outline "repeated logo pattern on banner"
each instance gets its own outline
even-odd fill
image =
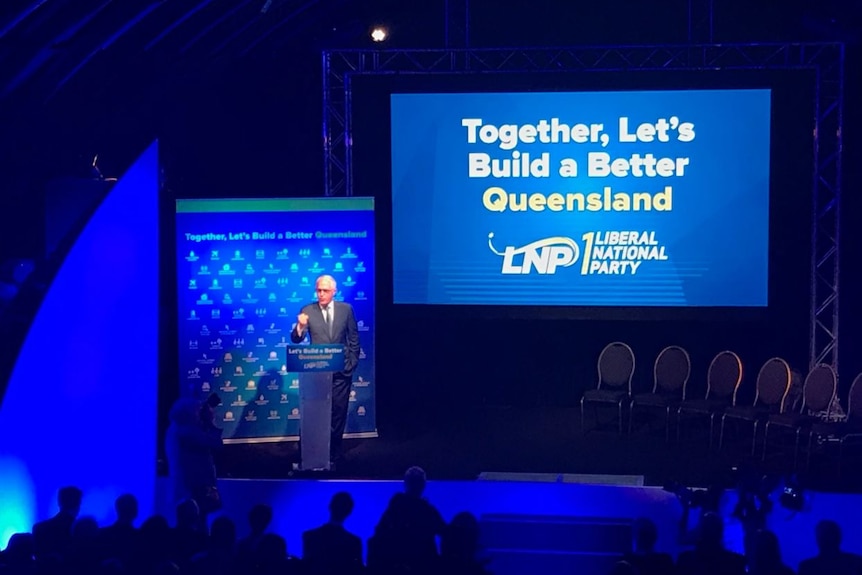
[[[180,376],[184,394],[204,400],[215,391],[223,402],[216,410],[217,424],[224,429],[224,438],[237,442],[266,438],[288,438],[300,435],[299,375],[287,371],[285,349],[301,306],[316,300],[315,279],[326,273],[337,279],[337,300],[353,304],[357,320],[361,350],[350,396],[347,433],[373,433],[376,429],[374,408],[373,265],[374,248],[372,199],[359,198],[296,200],[180,200],[177,204],[177,258]]]

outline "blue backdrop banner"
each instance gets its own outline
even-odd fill
[[[180,377],[184,394],[204,399],[212,392],[220,394],[223,403],[217,410],[218,425],[223,427],[226,440],[234,442],[287,439],[299,436],[299,375],[288,367],[287,354],[291,331],[302,306],[316,300],[315,279],[324,273],[334,276],[339,287],[335,300],[352,303],[357,317],[361,350],[350,396],[346,434],[376,434],[374,390],[374,224],[373,199],[366,198],[177,200],[176,221]]]
[[[770,89],[624,92],[392,94],[391,98],[394,302],[412,304],[759,307],[767,305],[770,135]]]

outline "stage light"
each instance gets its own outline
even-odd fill
[[[372,29],[370,34],[373,41],[376,42],[383,42],[387,38],[388,34],[386,28],[380,27],[376,27]]]

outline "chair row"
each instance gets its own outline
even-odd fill
[[[653,390],[647,393],[632,394],[632,381],[635,365],[635,355],[626,343],[615,342],[606,346],[598,358],[598,387],[585,392],[580,402],[582,432],[585,432],[585,404],[615,404],[618,410],[619,434],[623,434],[624,406],[628,405],[630,434],[633,428],[636,412],[648,410],[663,410],[665,414],[665,436],[669,440],[672,413],[676,413],[678,442],[684,422],[700,418],[709,419],[709,444],[712,448],[715,423],[720,419],[719,450],[723,447],[726,423],[751,425],[751,454],[755,454],[758,428],[764,428],[762,459],[766,458],[770,430],[789,431],[795,434],[794,453],[794,467],[797,462],[801,436],[807,431],[809,461],[815,438],[839,437],[842,449],[846,441],[862,437],[857,431],[862,429],[862,401],[862,373],[855,379],[851,388],[847,420],[839,423],[829,423],[829,412],[836,403],[837,375],[830,365],[817,365],[807,374],[802,387],[801,402],[790,397],[795,378],[787,361],[777,357],[767,360],[758,372],[754,402],[749,405],[739,404],[738,395],[743,379],[743,365],[738,355],[731,351],[721,351],[711,360],[707,374],[707,388],[704,398],[686,397],[686,391],[691,371],[690,355],[680,346],[669,346],[662,350],[655,360]]]

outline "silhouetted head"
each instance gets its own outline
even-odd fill
[[[343,491],[335,494],[331,499],[329,505],[330,516],[333,521],[340,523],[346,520],[351,513],[354,507],[354,501],[352,497],[349,493]]]
[[[118,522],[131,525],[138,516],[138,502],[135,496],[131,494],[123,494],[116,499],[115,504],[115,509],[117,514]]]
[[[443,556],[465,560],[473,559],[478,549],[479,537],[479,523],[476,517],[470,512],[459,512],[446,527],[441,538],[441,552]]]
[[[17,533],[12,535],[3,554],[3,559],[8,565],[13,566],[21,565],[31,562],[34,557],[34,540],[32,534],[28,533]]]
[[[200,403],[199,416],[200,421],[205,424],[212,424],[215,416],[215,412],[216,408],[223,404],[220,396],[216,393],[211,393],[206,400]]]
[[[425,488],[427,480],[426,473],[421,467],[413,466],[408,469],[405,474],[404,479],[405,492],[409,495],[416,496],[421,496]]]
[[[835,522],[831,520],[823,520],[817,524],[815,533],[818,548],[822,554],[836,553],[840,550],[842,539],[842,534],[840,526]]]
[[[197,525],[199,517],[199,507],[194,499],[185,499],[176,505],[176,511],[177,527],[192,528]]]
[[[272,520],[273,514],[272,508],[268,505],[262,504],[257,504],[250,511],[248,517],[250,527],[253,534],[262,534],[267,528]]]
[[[753,571],[757,573],[768,573],[775,572],[776,568],[782,564],[779,544],[777,536],[772,532],[768,530],[759,530],[754,534],[751,555],[751,566]]]
[[[222,405],[222,400],[218,393],[212,392],[208,397],[205,403],[210,407],[214,408],[218,407]]]
[[[58,495],[58,504],[61,512],[72,516],[76,517],[80,511],[82,501],[83,493],[79,488],[72,486],[68,486],[60,489]]]
[[[142,524],[138,532],[139,560],[149,570],[160,562],[170,560],[172,535],[167,519],[160,515],[155,515],[146,519]]]
[[[212,522],[210,533],[210,539],[212,547],[219,550],[228,550],[235,544],[236,534],[235,525],[229,517],[224,516],[220,516]]]
[[[722,517],[715,513],[710,512],[704,514],[701,518],[698,528],[699,533],[698,544],[699,547],[712,548],[723,547],[723,536],[724,526]]]
[[[160,515],[154,515],[145,520],[140,528],[140,536],[145,548],[151,551],[155,549],[161,549],[165,547],[170,536],[170,528],[166,519]]]
[[[283,570],[283,564],[287,558],[287,547],[286,540],[282,537],[276,534],[265,534],[256,546],[255,555],[255,561],[260,571],[264,573],[278,572]]]
[[[76,544],[85,544],[95,541],[98,536],[98,531],[99,529],[97,521],[92,517],[82,517],[75,521],[72,527],[71,534],[72,541]]]
[[[647,518],[638,518],[633,523],[632,529],[633,543],[635,551],[649,552],[653,551],[658,539],[658,530],[656,524],[651,520]]]

